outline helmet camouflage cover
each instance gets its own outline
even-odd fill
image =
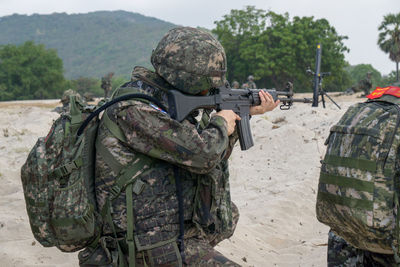
[[[226,62],[226,56],[222,45],[209,33],[198,29],[187,27],[179,27],[171,30],[163,37],[152,54],[151,61],[155,69],[156,73],[165,79],[169,83],[182,92],[194,95],[208,89],[219,87],[225,84]]]
[[[64,104],[68,104],[69,102],[69,97],[73,95],[75,95],[78,99],[82,99],[81,98],[80,94],[75,91],[71,89],[69,89],[65,91],[64,92],[61,98],[60,102],[62,102]]]

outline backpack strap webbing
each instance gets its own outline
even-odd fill
[[[121,141],[125,143],[127,142],[125,135],[118,125],[113,121],[110,119],[107,111],[105,111],[103,115],[103,121],[105,126],[112,134],[115,137]]]
[[[104,110],[114,104],[123,101],[135,99],[141,100],[142,99],[146,100],[155,104],[160,108],[165,111],[167,111],[166,107],[157,99],[151,96],[145,94],[139,93],[136,93],[132,94],[128,94],[120,96],[106,103],[97,109],[88,116],[83,122],[79,128],[76,135],[80,136],[83,132],[86,127],[94,117],[96,117]]]

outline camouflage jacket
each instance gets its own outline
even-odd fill
[[[247,81],[248,88],[251,89],[257,89],[257,87],[255,83],[256,82],[253,82],[249,81],[248,83]]]
[[[115,138],[102,122],[99,129],[98,139],[117,160],[124,166],[128,166],[141,155],[152,159],[151,169],[139,176],[145,186],[141,193],[133,198],[133,210],[135,222],[135,239],[138,247],[153,246],[158,243],[173,239],[177,236],[179,231],[178,210],[178,204],[174,179],[174,166],[178,167],[183,189],[185,229],[198,229],[200,234],[217,233],[223,233],[230,230],[232,223],[232,217],[227,159],[237,138],[236,133],[228,138],[226,122],[222,117],[213,116],[202,130],[197,130],[195,120],[186,120],[180,123],[172,119],[166,112],[151,104],[136,100],[131,100],[118,103],[106,110],[108,117],[117,124],[126,137],[125,144]],[[132,80],[121,87],[120,91],[124,90],[133,93],[142,93],[154,96],[167,107],[166,89],[170,87],[164,80],[154,73],[136,66],[132,75]],[[103,207],[117,176],[107,162],[97,152],[96,159],[96,191],[99,208]],[[112,204],[112,218],[118,232],[122,233],[127,230],[125,193],[123,192]],[[104,229],[105,234],[110,233],[111,229]]]

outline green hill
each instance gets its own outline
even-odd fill
[[[128,76],[135,65],[150,66],[149,59],[153,48],[165,33],[176,25],[158,19],[124,11],[100,11],[84,14],[76,14],[56,13],[49,15],[15,15],[0,17],[0,45],[9,44],[19,45],[29,40],[43,44],[48,48],[56,49],[63,61],[66,78],[91,77],[100,77],[111,71],[118,75]]]

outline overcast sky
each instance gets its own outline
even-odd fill
[[[50,14],[55,12],[80,13],[103,10],[124,10],[134,12],[164,20],[179,25],[195,27],[199,26],[211,29],[215,26],[214,21],[221,20],[224,15],[229,14],[231,9],[242,9],[247,5],[252,5],[259,9],[270,10],[281,14],[288,11],[290,17],[297,16],[313,16],[317,19],[326,18],[333,27],[337,30],[338,34],[350,37],[344,42],[351,51],[345,55],[351,65],[362,64],[370,64],[383,74],[388,74],[395,69],[395,63],[389,60],[388,55],[382,52],[377,45],[378,32],[377,28],[387,13],[400,13],[400,0],[287,0],[163,0],[41,0],[0,0],[0,16],[12,15],[13,13],[30,15],[35,13],[40,14]]]

